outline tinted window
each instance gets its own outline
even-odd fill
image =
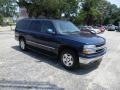
[[[42,21],[42,26],[41,31],[42,33],[46,33],[48,29],[50,29],[54,30],[54,26],[53,26],[52,22],[48,21]]]
[[[39,31],[37,32],[41,31],[41,21],[32,21],[31,26],[30,24],[30,29],[34,31]]]
[[[18,22],[16,28],[19,29],[28,29],[30,22],[29,20],[22,20]]]

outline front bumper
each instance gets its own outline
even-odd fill
[[[80,54],[79,57],[79,63],[82,64],[88,64],[93,63],[102,59],[105,54],[107,50],[107,48],[104,48],[102,51],[102,52],[90,55]]]
[[[93,63],[97,61],[102,59],[103,57],[104,56],[101,56],[97,57],[88,59],[90,58],[83,58],[79,57],[79,63],[82,64],[88,64]]]

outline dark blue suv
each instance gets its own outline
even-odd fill
[[[59,58],[63,66],[68,69],[72,69],[80,65],[85,65],[101,61],[103,56],[106,52],[105,43],[106,43],[105,39],[101,37],[94,34],[86,34],[81,32],[75,25],[68,21],[57,20],[41,19],[24,19],[19,21],[18,20],[15,31],[15,37],[19,42],[20,47],[22,50],[26,50],[28,47],[29,46],[35,47],[39,49],[53,53]]]

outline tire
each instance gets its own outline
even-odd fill
[[[60,60],[65,69],[68,69],[69,70],[77,68],[79,64],[78,56],[77,55],[74,51],[67,49],[65,50],[63,50],[60,55]]]
[[[26,42],[24,38],[21,38],[19,41],[19,46],[21,50],[26,51],[27,49]]]

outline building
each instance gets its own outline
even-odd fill
[[[28,18],[28,16],[27,9],[23,7],[21,8],[19,8],[19,19]]]

